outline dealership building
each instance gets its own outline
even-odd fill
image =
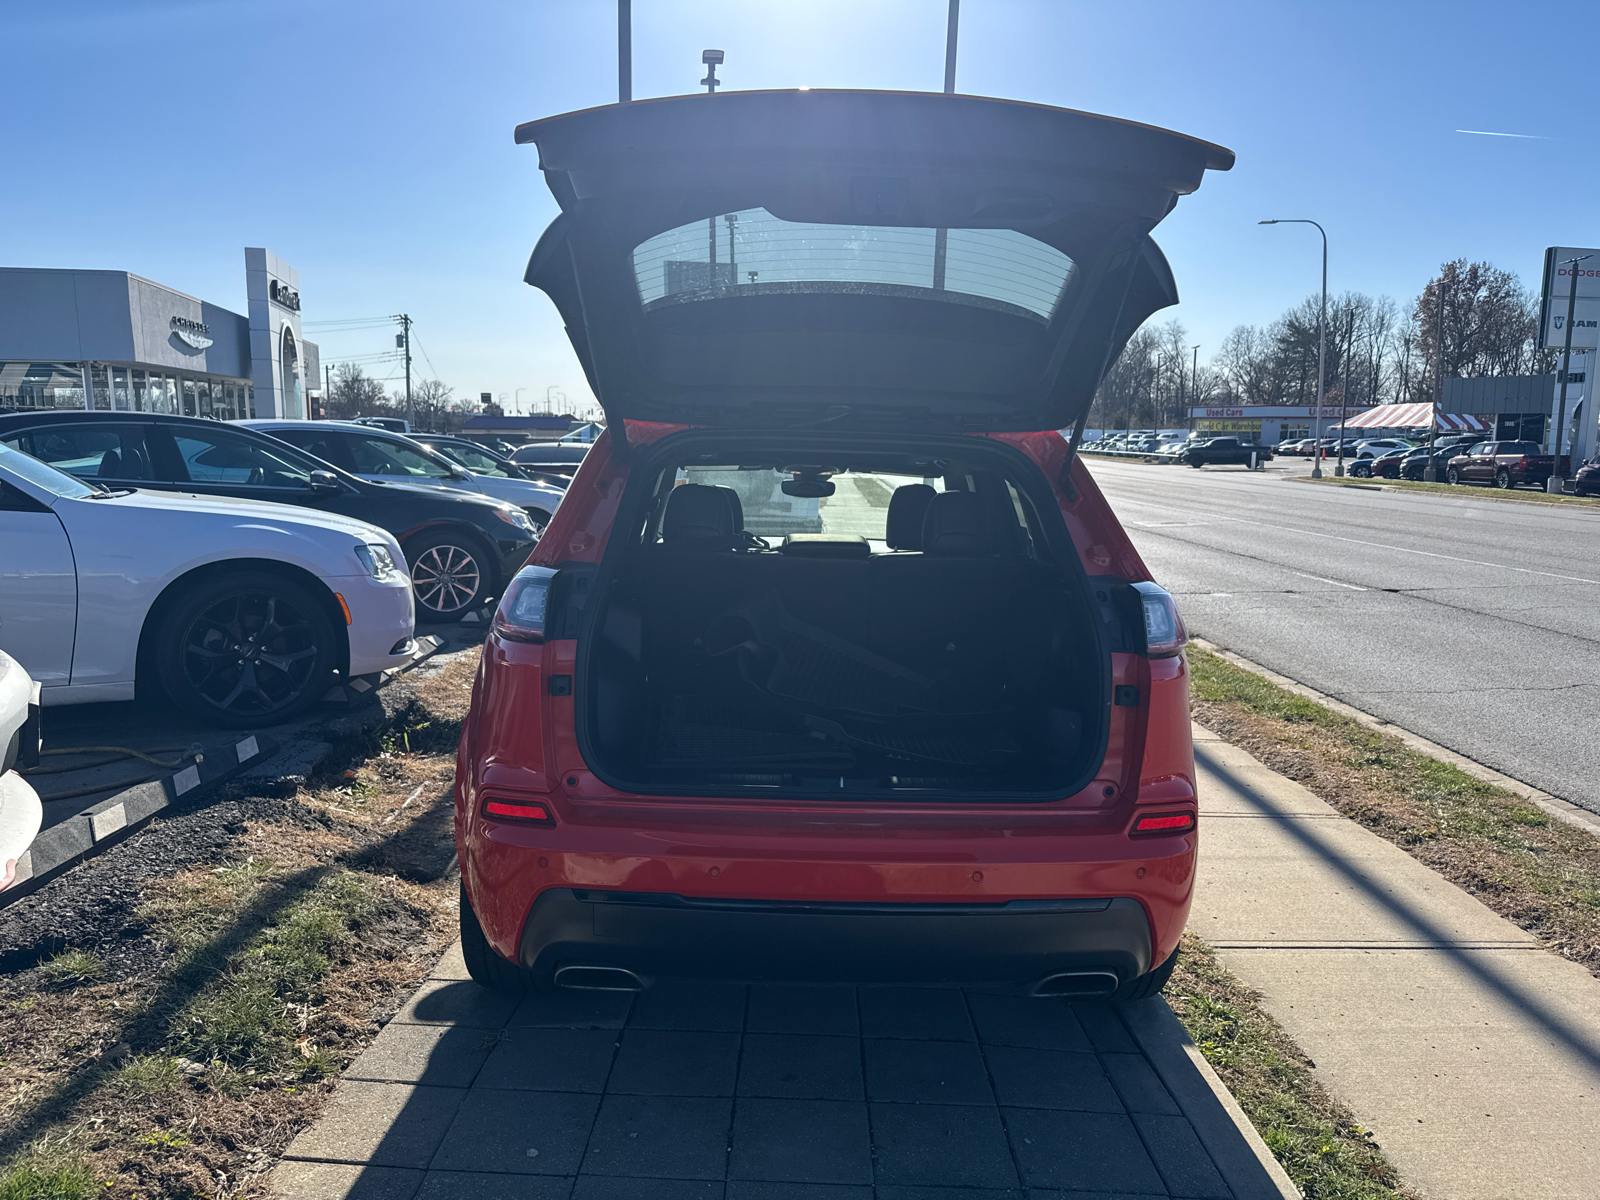
[[[318,348],[302,337],[298,273],[262,247],[245,249],[246,314],[239,314],[122,270],[0,268],[0,410],[63,409],[154,412],[229,419],[248,417],[306,417],[308,394],[321,391]]]

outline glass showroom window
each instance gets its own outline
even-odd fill
[[[182,377],[179,382],[182,392],[182,414],[188,416],[198,416],[196,381],[191,377]]]
[[[126,412],[131,410],[131,396],[129,388],[129,376],[128,369],[123,367],[113,367],[112,372],[112,383],[111,392],[113,410]]]
[[[81,409],[85,406],[81,371],[73,364],[22,362],[0,362],[0,406],[26,410],[47,409]]]
[[[148,407],[149,402],[148,387],[145,370],[134,368],[130,370],[130,388],[133,410],[137,412],[150,411]]]
[[[198,400],[197,412],[202,416],[214,416],[211,388],[211,381],[204,379],[198,379],[195,381]]]
[[[105,364],[99,363],[90,363],[91,384],[93,393],[93,407],[98,410],[108,410],[111,406],[111,394],[107,368]]]

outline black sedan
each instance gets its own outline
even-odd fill
[[[391,532],[401,544],[411,570],[420,620],[454,620],[492,600],[526,560],[537,539],[528,515],[516,506],[455,489],[365,481],[267,435],[210,420],[150,413],[49,411],[0,415],[0,442],[68,472],[106,485],[264,500],[316,508],[370,522]]]
[[[1436,469],[1438,482],[1447,482],[1446,476],[1449,459],[1463,453],[1466,447],[1481,439],[1467,439],[1453,438],[1448,440],[1438,440],[1432,448],[1425,445],[1408,452],[1401,460],[1399,468],[1399,478],[1415,481],[1424,481],[1424,472],[1431,462]]]

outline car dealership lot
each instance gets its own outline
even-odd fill
[[[1093,459],[1089,467],[1156,577],[1174,591],[1190,629],[1290,677],[1561,797],[1600,812],[1589,732],[1600,718],[1600,688],[1592,670],[1600,626],[1598,610],[1600,519],[1588,512],[1477,500],[1473,495],[1400,495],[1372,490],[1312,487],[1285,481],[1285,472],[1220,468],[1181,472]]]

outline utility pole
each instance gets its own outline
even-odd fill
[[[1198,395],[1197,391],[1198,353],[1199,345],[1192,346],[1193,356],[1191,379],[1193,384],[1192,393],[1189,403],[1190,407],[1197,403]],[[1184,413],[1187,427],[1192,433],[1193,427],[1193,419],[1189,411],[1189,407],[1185,407]]]
[[[618,47],[618,79],[619,103],[631,102],[631,0],[618,0],[618,21],[617,25]]]
[[[1549,494],[1563,494],[1565,489],[1565,478],[1561,470],[1561,444],[1564,431],[1567,393],[1570,370],[1573,319],[1575,314],[1575,299],[1578,265],[1593,255],[1585,255],[1565,261],[1564,265],[1569,265],[1569,302],[1566,322],[1563,360],[1560,382],[1557,420],[1550,441],[1553,458],[1552,473],[1547,481],[1546,489]],[[1588,390],[1592,393],[1594,389],[1590,386]]]
[[[323,402],[325,416],[327,407],[331,399],[331,364],[324,364],[325,378],[325,382]]]
[[[1433,453],[1436,442],[1439,414],[1442,401],[1443,371],[1443,327],[1445,300],[1445,273],[1442,268],[1438,286],[1438,300],[1436,320],[1435,384],[1430,416],[1428,444],[1429,451],[1428,464],[1422,476],[1425,482],[1438,482],[1438,471]]]
[[[407,427],[414,429],[415,416],[411,382],[411,355],[409,341],[409,333],[412,320],[408,314],[401,314],[394,318],[402,324],[403,332],[396,336],[396,346],[404,351]]]
[[[945,69],[943,91],[947,95],[954,95],[959,16],[959,0],[949,0]],[[948,248],[948,228],[937,228],[935,234],[932,288],[937,291],[945,291]]]
[[[706,77],[699,82],[707,88],[708,95],[714,96],[716,88],[723,82],[716,78],[716,67],[725,61],[724,51],[717,49],[705,49],[702,55],[702,61],[707,70]],[[708,219],[708,271],[706,284],[707,290],[717,287],[717,219],[714,215]]]

